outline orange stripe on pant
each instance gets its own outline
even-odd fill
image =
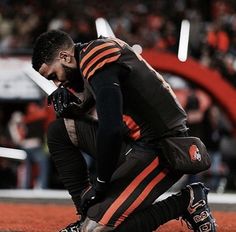
[[[122,223],[139,205],[144,201],[147,196],[158,183],[167,175],[168,171],[169,170],[165,169],[161,172],[150,182],[139,196],[131,205],[117,221],[116,220],[115,227],[116,227]]]
[[[114,214],[119,208],[128,198],[134,191],[141,182],[159,165],[159,161],[158,157],[157,157],[133,180],[125,189],[107,210],[102,218],[99,222],[100,224],[104,225],[108,224],[109,221]]]

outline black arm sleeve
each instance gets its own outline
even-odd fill
[[[95,75],[91,80],[91,84],[95,94],[96,98],[96,106],[98,117],[99,126],[97,134],[97,175],[100,180],[108,182],[110,179],[116,167],[121,148],[122,140],[122,124],[123,126],[122,113],[123,103],[122,94],[120,88],[119,77],[120,69],[123,68],[116,64],[110,64],[97,73]]]

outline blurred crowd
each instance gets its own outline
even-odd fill
[[[106,18],[111,26],[116,36],[132,45],[140,44],[143,48],[161,50],[177,54],[181,21],[187,18],[190,22],[190,35],[188,55],[208,67],[219,71],[229,84],[236,88],[236,0],[154,0],[144,1],[132,0],[128,1],[118,0],[110,1],[106,0],[102,1],[66,0],[0,0],[0,56],[9,55],[30,55],[36,37],[44,31],[54,29],[60,29],[69,33],[76,42],[86,42],[97,37],[95,25],[95,20],[100,17]],[[0,181],[0,188],[12,187],[25,188],[50,188],[59,186],[50,180],[53,168],[45,144],[46,120],[45,116],[49,112],[40,112],[46,109],[40,105],[24,104],[24,110],[11,111],[7,119],[2,110],[0,114],[0,146],[21,148],[28,153],[26,162],[13,165],[8,160],[0,159],[0,180],[4,180],[7,175],[9,182]],[[197,91],[188,88],[188,92],[184,94],[185,98],[184,106],[189,115],[188,122],[191,134],[201,137],[206,144],[213,158],[213,164],[210,170],[202,176],[188,178],[205,178],[214,191],[224,191],[227,184],[231,189],[236,190],[236,175],[234,166],[236,162],[235,152],[229,149],[235,145],[235,140],[231,143],[232,129],[218,106]],[[34,119],[28,117],[29,112],[38,112]]]
[[[61,29],[69,33],[75,41],[85,42],[96,38],[95,20],[100,17],[106,18],[110,24],[116,36],[124,40],[130,44],[140,44],[144,48],[149,48],[165,50],[177,53],[181,21],[184,19],[189,19],[191,25],[189,47],[189,55],[197,59],[203,64],[213,68],[219,70],[230,83],[236,86],[236,2],[233,0],[206,0],[202,1],[194,0],[151,0],[147,1],[133,0],[128,1],[118,0],[111,1],[105,0],[101,2],[93,0],[88,1],[80,0],[43,0],[39,1],[33,0],[0,0],[0,53],[26,53],[30,54],[35,38],[41,33],[47,30],[54,29]]]
[[[0,188],[14,188],[29,189],[33,188],[38,189],[44,189],[49,187],[50,158],[46,144],[46,134],[47,128],[50,122],[56,118],[53,110],[45,105],[45,101],[36,101],[22,104],[18,109],[7,106],[12,110],[8,111],[3,109],[6,107],[1,107],[0,116],[0,146],[10,148],[23,150],[26,154],[25,159],[18,159],[17,157],[10,159],[0,158]]]

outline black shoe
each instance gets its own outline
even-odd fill
[[[186,188],[181,191],[186,191],[186,190],[190,192],[190,201],[187,209],[182,218],[185,220],[189,228],[195,232],[216,232],[216,225],[215,220],[212,215],[210,209],[208,205],[207,196],[209,189],[205,187],[202,183],[193,183],[195,184],[187,185]]]
[[[82,222],[78,221],[77,222],[69,224],[67,227],[59,231],[60,232],[80,232],[80,227],[81,223]]]

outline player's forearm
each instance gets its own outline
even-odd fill
[[[108,182],[109,182],[112,175],[117,165],[118,160],[120,153],[122,141],[122,135],[120,127],[119,129],[108,130],[104,129],[100,129],[98,132],[97,143],[97,154],[98,152],[97,168],[98,178],[103,181]]]
[[[122,141],[123,126],[122,111],[122,96],[120,90],[117,86],[102,88],[99,92],[97,96],[97,109],[99,126],[97,136],[97,155],[98,159],[97,166],[98,176],[100,180],[109,181],[114,170],[116,166],[118,158],[120,154],[121,147]]]

